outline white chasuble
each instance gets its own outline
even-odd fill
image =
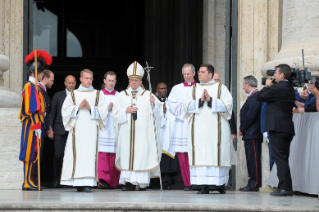
[[[188,150],[187,131],[187,127],[188,123],[184,121],[184,114],[185,112],[183,106],[183,100],[186,96],[189,90],[191,90],[192,86],[185,86],[185,83],[181,83],[173,87],[168,98],[169,105],[167,117],[167,128],[166,128],[168,132],[167,136],[169,136],[170,142],[169,152],[173,153],[180,152],[187,152]]]
[[[66,97],[62,107],[62,116],[65,129],[69,132],[66,144],[61,177],[61,184],[65,185],[82,186],[92,186],[96,185],[97,176],[96,163],[97,158],[98,138],[99,130],[105,129],[104,123],[107,123],[107,109],[103,93],[93,89],[93,87],[85,88],[80,85],[79,89],[72,92]],[[78,108],[80,104],[85,98],[90,105],[91,109],[89,110],[85,107],[81,109]]]
[[[187,113],[185,113],[185,118],[188,122],[188,151],[191,179],[191,184],[204,185],[218,185],[227,184],[229,176],[228,172],[231,165],[231,160],[233,152],[230,129],[228,121],[231,117],[233,99],[227,88],[223,84],[216,83],[212,80],[210,84],[196,84],[188,93],[183,103],[184,108]],[[205,88],[211,97],[211,108],[206,101],[201,107],[198,102],[204,91]]]
[[[155,108],[153,109],[150,102],[150,92],[139,87],[138,92],[133,96],[131,90],[133,89],[129,88],[121,92],[117,97],[114,105],[113,112],[114,123],[116,123],[117,139],[116,157],[115,164],[117,168],[121,171],[120,184],[125,184],[126,181],[144,187],[148,184],[153,171],[157,170],[160,162],[159,151],[160,153],[160,142],[158,145],[156,138],[156,133],[154,115],[158,112],[159,102],[155,96]],[[138,108],[137,115],[137,119],[134,121],[131,113],[126,113],[126,108],[133,105]]]
[[[107,113],[107,122],[103,124],[105,125],[105,129],[99,131],[99,141],[98,152],[116,153],[115,134],[113,119],[113,107],[112,110],[108,111]],[[106,109],[108,110],[108,106],[112,101],[113,105],[116,100],[116,97],[119,93],[117,91],[113,90],[113,92],[108,92],[104,89],[105,90],[100,91],[104,93],[104,95],[106,103]]]

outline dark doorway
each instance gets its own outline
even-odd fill
[[[25,22],[28,30],[28,39],[24,39],[24,47],[29,50],[23,53],[27,54],[34,49],[34,45],[49,52],[53,57],[53,62],[50,68],[55,74],[55,82],[52,88],[48,92],[51,98],[56,92],[64,89],[64,78],[71,73],[77,78],[77,87],[79,83],[79,72],[85,68],[90,69],[94,72],[93,87],[99,90],[103,82],[103,76],[106,71],[115,71],[118,75],[116,89],[120,91],[126,88],[128,84],[126,73],[127,67],[136,60],[144,67],[146,61],[154,68],[151,72],[152,87],[154,92],[158,82],[166,82],[170,91],[172,86],[183,81],[181,70],[184,63],[193,63],[197,69],[202,62],[203,0],[120,0],[114,1],[92,0],[24,0],[29,22]],[[51,181],[53,177],[53,140],[45,142],[44,156],[42,164],[42,181],[47,182]],[[147,89],[148,84],[144,76],[144,84]]]

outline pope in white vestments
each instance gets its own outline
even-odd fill
[[[126,185],[121,189],[124,191],[130,191],[135,190],[136,186],[141,190],[144,190],[148,186],[153,173],[158,169],[160,161],[159,151],[160,144],[157,144],[154,117],[154,113],[158,112],[159,101],[147,90],[142,87],[142,78],[144,74],[144,68],[136,61],[131,64],[127,70],[127,74],[129,78],[129,87],[118,95],[116,99],[116,102],[113,107],[113,117],[118,132],[117,139],[117,144],[115,166],[121,171],[119,183]]]
[[[184,108],[187,112],[185,115],[186,120],[188,120],[188,151],[190,168],[191,184],[195,187],[199,188],[198,194],[207,194],[211,191],[216,190],[221,193],[225,193],[225,185],[227,185],[229,177],[229,169],[231,165],[231,160],[233,151],[232,146],[231,134],[228,121],[231,117],[232,107],[232,97],[226,86],[215,82],[213,79],[214,69],[212,65],[204,64],[199,68],[198,77],[200,82],[192,87],[183,103]]]
[[[105,129],[104,123],[107,123],[107,107],[103,93],[97,90],[93,89],[92,85],[93,77],[93,72],[85,68],[80,75],[81,84],[78,89],[71,92],[66,98],[62,107],[62,115],[63,121],[66,131],[69,131],[64,154],[61,178],[61,184],[77,187],[77,191],[82,192],[91,192],[91,187],[96,186],[97,184],[97,159],[98,137],[99,129]]]

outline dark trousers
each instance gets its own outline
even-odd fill
[[[289,158],[290,144],[292,140],[293,136],[292,134],[283,133],[274,131],[269,132],[270,136],[271,146],[274,159],[275,162],[277,166],[277,175],[279,179],[278,189],[282,189],[288,191],[292,191],[292,182],[289,164]]]
[[[54,145],[54,182],[58,182],[59,183],[60,181],[62,166],[64,154],[66,142],[67,141],[68,133],[67,133],[63,135],[57,135],[56,133],[54,140],[55,144]]]
[[[260,187],[262,186],[261,179],[261,148],[262,140],[244,140],[245,150],[246,159],[249,178],[248,185],[254,187]]]

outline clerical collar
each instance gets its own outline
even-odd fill
[[[197,83],[195,81],[191,82],[188,82],[184,81],[183,83],[185,87],[189,87],[195,84]]]
[[[65,89],[65,91],[66,90],[66,95],[67,95],[71,92],[66,89]]]
[[[94,89],[92,85],[88,88],[84,87],[80,84],[79,88],[78,89],[78,90],[83,91],[90,91]]]
[[[108,89],[104,89],[102,90],[105,95],[115,95],[116,94],[116,90],[113,89],[112,91],[106,90]]]
[[[202,85],[212,84],[216,82],[215,81],[213,78],[212,80],[206,83],[202,82],[199,83]]]
[[[45,86],[44,87],[44,83],[43,85],[40,81],[39,84],[39,85],[46,93],[47,90]]]
[[[166,97],[163,98],[159,96],[155,96],[160,100],[158,101],[165,102],[166,101]]]
[[[35,84],[36,84],[36,81],[34,77],[30,76],[29,77],[29,81]]]
[[[134,90],[130,87],[129,86],[129,91],[137,91],[137,92],[141,90],[143,88],[140,86],[135,90]]]

